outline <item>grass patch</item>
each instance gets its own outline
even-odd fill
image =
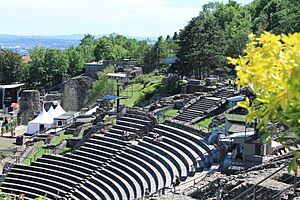
[[[134,80],[133,78],[132,83],[138,83],[143,84],[151,82],[161,82],[161,80],[165,77],[161,75],[148,74],[144,74],[139,76],[137,76]]]
[[[69,138],[73,137],[73,134],[61,134],[61,135],[51,142],[51,144],[56,145],[60,143],[62,142],[60,141],[62,141]]]
[[[175,115],[178,111],[177,109],[171,109],[167,110],[164,112],[163,113],[164,116],[167,117],[171,117]]]
[[[71,148],[66,147],[63,149],[62,150],[62,151],[58,154],[63,155],[71,151],[73,149]]]
[[[41,141],[34,143],[34,147],[41,147],[45,144],[44,141]]]
[[[121,92],[122,97],[123,96],[127,96],[130,98],[126,99],[122,99],[121,102],[120,100],[121,104],[125,104],[130,107],[134,106],[135,102],[139,99],[142,94],[141,91],[143,88],[143,84],[137,83],[129,86],[127,86],[127,88]]]
[[[196,124],[196,126],[200,127],[201,128],[209,128],[209,127],[213,120],[212,116],[211,118],[208,118],[203,120]]]
[[[164,123],[165,120],[170,117],[174,116],[178,111],[177,109],[168,109],[161,113],[161,115],[159,115],[159,121],[160,123]]]
[[[46,152],[46,151],[45,149],[41,149],[39,150],[35,153],[31,155],[21,163],[23,164],[30,165],[32,161],[33,162],[37,160],[37,159],[43,156]]]

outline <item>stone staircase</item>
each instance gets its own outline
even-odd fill
[[[223,89],[225,90],[215,91],[215,92],[205,96],[201,96],[196,98],[192,100],[176,115],[174,117],[175,120],[183,121],[192,124],[202,120],[208,117],[222,113],[225,109],[226,98],[232,95],[233,95],[234,92],[229,90]]]

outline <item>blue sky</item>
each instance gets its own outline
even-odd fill
[[[153,36],[172,34],[185,26],[190,19],[198,14],[204,4],[213,0],[0,0],[0,34],[33,35],[56,35],[79,34],[89,33],[94,34],[108,34],[114,32],[125,35],[148,37]],[[253,0],[236,0],[243,5]]]

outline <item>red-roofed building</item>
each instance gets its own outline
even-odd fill
[[[27,64],[28,63],[31,61],[30,56],[26,55],[28,56],[22,56],[22,62]]]

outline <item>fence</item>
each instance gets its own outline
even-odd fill
[[[266,177],[249,188],[243,192],[241,193],[232,200],[245,199],[246,199],[246,197],[245,196],[250,193],[251,193],[247,198],[248,198],[253,197],[251,198],[255,200],[257,198],[256,194],[261,190],[263,189],[258,189],[258,186],[262,183],[269,179],[275,175],[279,172],[285,169],[289,165],[287,164],[289,163],[285,164],[277,170]]]

